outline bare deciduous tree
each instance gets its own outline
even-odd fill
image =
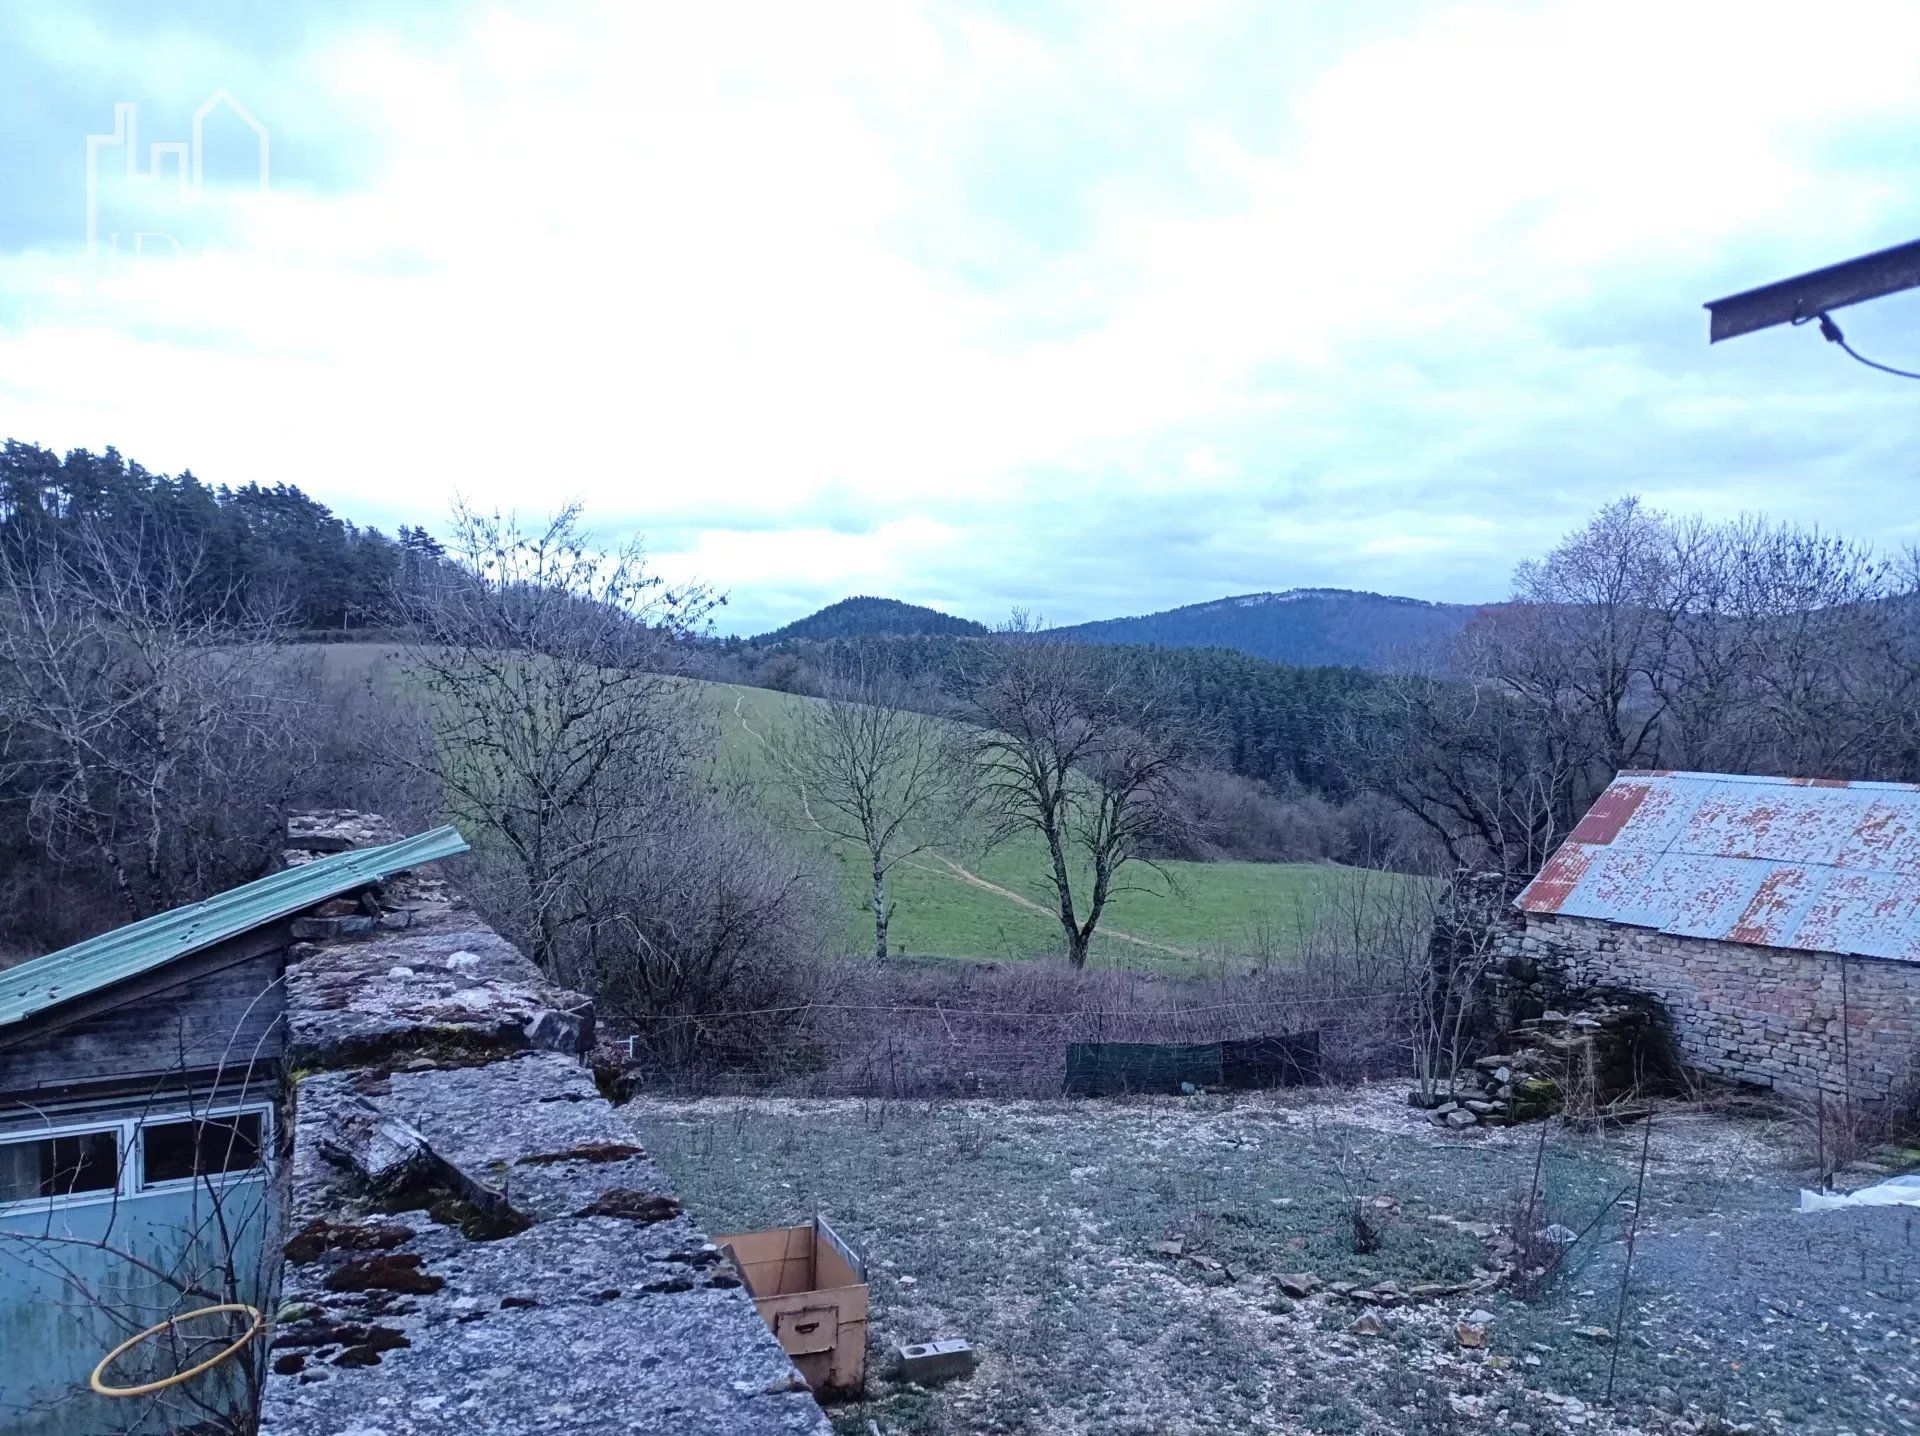
[[[857,654],[826,674],[822,699],[801,706],[789,724],[771,734],[768,745],[783,778],[795,787],[804,811],[817,828],[865,853],[868,866],[875,958],[886,959],[892,909],[886,883],[894,867],[948,840],[957,821],[965,754],[950,725],[899,703],[900,699]]]
[[[16,530],[0,542],[0,736],[11,789],[25,800],[31,837],[57,869],[99,871],[129,916],[145,915],[261,874],[272,859],[289,787],[301,774],[310,742],[301,695],[308,686],[281,646],[279,625],[234,593],[210,598],[203,592],[203,552],[156,527],[87,525],[64,531]]]
[[[1552,714],[1493,685],[1409,672],[1387,677],[1375,693],[1374,710],[1350,737],[1354,780],[1389,795],[1432,835],[1455,867],[1493,865],[1514,873],[1536,869],[1576,816],[1586,791],[1586,768],[1578,735],[1555,723]]]
[[[1607,782],[1623,769],[1689,767],[1832,777],[1920,778],[1913,699],[1920,690],[1920,658],[1912,628],[1917,576],[1847,539],[1756,519],[1719,524],[1668,517],[1629,499],[1610,505],[1541,560],[1519,566],[1512,601],[1487,610],[1462,634],[1447,673],[1398,675],[1384,686],[1377,711],[1354,739],[1355,776],[1390,794],[1436,834],[1456,861],[1524,872],[1535,870]]]
[[[1429,924],[1430,937],[1407,970],[1407,1011],[1415,1073],[1415,1098],[1422,1106],[1435,1106],[1444,1096],[1454,1096],[1456,1078],[1478,1034],[1483,1015],[1479,1010],[1496,957],[1501,926],[1500,916],[1512,894],[1503,874],[1458,872],[1440,895]]]
[[[1647,765],[1659,746],[1665,706],[1650,699],[1648,675],[1668,669],[1678,617],[1676,556],[1668,523],[1631,496],[1602,509],[1579,535],[1561,544],[1541,560],[1522,563],[1516,571],[1514,600],[1492,632],[1477,632],[1482,648],[1473,671],[1495,678],[1546,713],[1583,721],[1597,762],[1606,772]]]
[[[698,626],[714,604],[705,590],[668,588],[635,545],[609,551],[596,547],[571,506],[537,529],[522,529],[513,517],[457,507],[450,553],[458,563],[435,573],[432,583],[398,597],[415,635],[402,657],[403,667],[423,689],[432,742],[422,747],[456,820],[469,826],[484,854],[504,863],[503,916],[542,967],[561,976],[572,962],[587,961],[613,915],[593,900],[596,870],[664,831],[656,800],[683,789],[711,750],[710,725],[690,687],[671,675],[674,642]]]
[[[570,965],[569,979],[596,993],[611,1011],[634,1022],[652,1060],[664,1066],[713,1061],[742,1066],[778,1063],[794,1038],[804,1035],[813,1007],[837,981],[837,964],[819,962],[823,935],[837,927],[832,877],[790,848],[740,802],[683,788],[663,797],[652,815],[660,827],[651,838],[634,835],[593,872],[586,903],[603,916],[590,949]]]
[[[995,649],[991,668],[973,692],[972,717],[977,726],[969,747],[982,807],[994,822],[993,840],[1030,830],[1044,840],[1067,957],[1076,969],[1084,967],[1093,935],[1110,899],[1129,888],[1121,875],[1134,863],[1159,870],[1151,854],[1176,846],[1174,831],[1184,820],[1176,780],[1204,744],[1158,675],[1142,664],[1129,671],[1094,664],[1083,647],[1040,638],[1017,625]],[[1078,864],[1085,865],[1085,880],[1075,878]]]

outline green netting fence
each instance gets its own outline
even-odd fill
[[[1199,1044],[1167,1044],[1122,1042],[1068,1043],[1066,1049],[1065,1091],[1072,1095],[1099,1096],[1135,1093],[1177,1093],[1187,1088],[1241,1090],[1300,1085],[1318,1080],[1320,1051],[1319,1031]]]

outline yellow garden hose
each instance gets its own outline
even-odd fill
[[[102,1396],[120,1398],[143,1396],[184,1383],[237,1354],[265,1329],[265,1317],[258,1309],[246,1304],[222,1304],[195,1310],[169,1318],[133,1336],[109,1352],[94,1369],[89,1380],[90,1389]],[[115,1360],[137,1345],[182,1323],[227,1313],[244,1313],[253,1319],[239,1339],[215,1355],[189,1369],[155,1381],[133,1386],[117,1387],[106,1385],[102,1375]]]

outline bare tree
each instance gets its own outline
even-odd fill
[[[1446,672],[1408,673],[1389,678],[1351,744],[1354,778],[1388,793],[1433,832],[1457,862],[1523,873],[1536,869],[1604,786],[1622,769],[1692,767],[1833,777],[1920,778],[1914,699],[1920,692],[1920,654],[1913,625],[1915,577],[1860,545],[1818,532],[1751,519],[1719,524],[1669,517],[1628,498],[1604,509],[1540,561],[1520,565],[1511,602],[1486,610],[1461,634]]]
[[[1577,818],[1591,792],[1585,745],[1580,733],[1547,710],[1492,683],[1406,671],[1383,679],[1367,712],[1348,733],[1349,766],[1355,782],[1388,795],[1430,833],[1455,867],[1495,867],[1515,873],[1535,870]]]
[[[512,516],[479,514],[463,506],[454,511],[453,564],[437,572],[430,584],[396,597],[416,635],[401,657],[404,668],[423,689],[432,743],[406,751],[425,755],[457,821],[468,825],[483,856],[502,866],[507,878],[496,890],[506,922],[520,934],[536,963],[564,977],[571,963],[589,962],[612,914],[594,900],[596,871],[665,831],[659,802],[684,788],[711,751],[710,724],[692,688],[671,675],[675,643],[703,622],[715,602],[702,588],[672,589],[651,569],[637,544],[609,551],[596,547],[572,506],[538,528],[523,530]]]
[[[1453,1096],[1456,1078],[1481,1025],[1485,983],[1494,965],[1512,886],[1504,873],[1456,872],[1430,909],[1429,938],[1407,971],[1406,1004],[1415,1072],[1415,1098],[1422,1106],[1436,1106],[1444,1095]]]
[[[1622,769],[1710,765],[1824,776],[1887,776],[1901,761],[1896,740],[1914,686],[1916,656],[1899,623],[1905,585],[1896,564],[1862,544],[1822,532],[1749,517],[1728,523],[1672,518],[1628,498],[1606,508],[1538,563],[1520,566],[1513,605],[1530,640],[1485,653],[1469,671],[1520,695],[1582,733],[1598,784]]]
[[[1040,638],[1017,625],[995,648],[990,670],[974,689],[970,754],[982,807],[993,820],[992,841],[1028,830],[1044,840],[1067,956],[1075,969],[1084,967],[1093,935],[1110,899],[1130,889],[1122,874],[1135,863],[1165,873],[1150,855],[1177,845],[1176,830],[1184,821],[1176,780],[1203,746],[1203,737],[1180,711],[1166,682],[1145,665],[1096,665],[1083,647]]]
[[[1902,733],[1920,670],[1900,628],[1901,603],[1908,603],[1896,565],[1863,546],[1831,535],[1748,519],[1728,527],[1725,563],[1730,598],[1727,617],[1743,675],[1744,728],[1752,748],[1778,770],[1814,776],[1898,777]]]
[[[569,979],[591,989],[612,1013],[634,1024],[652,1062],[663,1067],[714,1061],[732,1066],[776,1066],[807,1031],[816,1003],[825,999],[838,979],[838,965],[819,961],[825,934],[838,929],[837,891],[830,874],[731,796],[681,789],[663,797],[650,814],[659,826],[654,837],[634,836],[594,869],[584,903],[600,915],[595,942],[571,962]]]
[[[865,852],[868,865],[875,958],[886,959],[892,907],[886,883],[894,867],[944,842],[953,832],[965,786],[962,777],[965,756],[950,724],[898,704],[899,697],[856,652],[826,673],[821,700],[800,706],[790,723],[769,737],[769,748],[783,778],[795,787],[804,811],[818,829]]]
[[[70,530],[12,530],[0,543],[0,736],[9,787],[26,802],[29,834],[56,869],[99,871],[129,917],[197,898],[263,871],[273,855],[289,787],[300,777],[311,742],[301,695],[306,687],[286,653],[277,622],[238,594],[205,592],[204,552],[155,526],[87,524]]]
[[[1479,676],[1495,678],[1548,712],[1563,713],[1587,725],[1596,762],[1606,773],[1649,765],[1659,746],[1667,709],[1649,675],[1667,670],[1676,639],[1681,587],[1671,526],[1631,495],[1604,508],[1582,529],[1540,560],[1522,563],[1516,571],[1514,600],[1497,631],[1495,647],[1475,667]]]

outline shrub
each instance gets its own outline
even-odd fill
[[[821,1005],[831,1000],[838,969],[819,960],[838,924],[831,880],[813,862],[793,855],[762,822],[707,795],[684,795],[655,807],[655,826],[646,835],[631,837],[607,855],[585,880],[593,889],[579,906],[597,918],[564,935],[552,970],[557,979],[593,994],[609,1017],[632,1027],[650,1064],[675,1070],[726,1068],[762,1071],[807,1064],[808,1036]]]

